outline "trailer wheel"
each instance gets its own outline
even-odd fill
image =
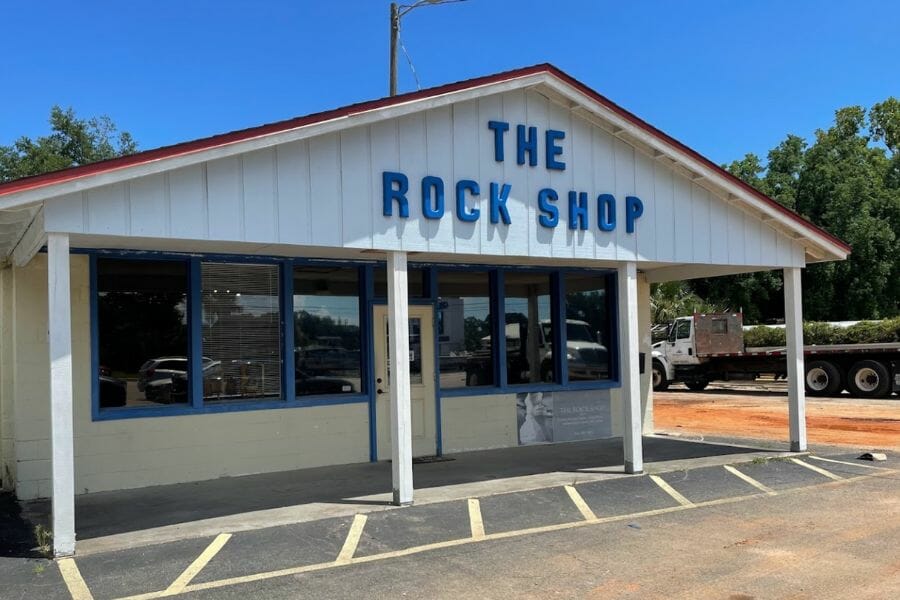
[[[690,390],[695,391],[701,391],[705,389],[708,385],[709,381],[705,379],[697,379],[699,380],[686,381],[685,384]]]
[[[659,361],[653,361],[652,372],[652,384],[653,390],[661,392],[667,390],[670,382],[667,378],[665,369]]]
[[[848,373],[847,387],[853,397],[876,398],[887,396],[890,390],[890,379],[888,370],[882,363],[872,360],[863,360],[853,364]]]
[[[806,369],[805,384],[807,393],[812,396],[832,396],[840,393],[842,387],[841,374],[839,369],[833,363],[826,361],[813,361],[808,364]]]

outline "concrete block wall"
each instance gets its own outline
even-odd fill
[[[252,411],[173,417],[158,417],[92,422],[91,417],[91,392],[88,257],[72,255],[75,482],[76,494],[301,468],[366,461],[369,457],[368,407],[364,403],[314,407]],[[24,268],[3,271],[3,298],[10,295],[15,313],[10,332],[0,328],[3,342],[13,337],[11,357],[0,353],[0,367],[9,367],[15,374],[15,378],[2,377],[3,415],[16,416],[10,432],[4,420],[3,435],[11,434],[15,454],[2,453],[3,461],[11,462],[17,495],[23,500],[50,496],[49,385],[48,381],[46,256],[41,254]]]

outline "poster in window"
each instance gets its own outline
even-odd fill
[[[554,442],[578,441],[611,437],[610,395],[608,390],[586,390],[582,391],[540,392],[521,393],[516,395],[518,440],[520,445],[527,445]]]

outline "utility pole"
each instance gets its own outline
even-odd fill
[[[390,6],[390,52],[389,63],[390,67],[389,84],[389,96],[395,96],[397,92],[397,47],[399,39],[400,24],[401,18],[412,10],[421,6],[443,4],[459,2],[463,2],[466,0],[419,0],[409,5],[399,5],[393,1]]]
[[[400,16],[398,6],[396,2],[392,2],[390,6],[390,69],[389,92],[389,96],[395,96],[397,89],[397,45],[399,32]]]

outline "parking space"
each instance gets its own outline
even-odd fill
[[[556,487],[531,491],[491,496],[480,499],[481,511],[486,534],[505,532],[578,521],[584,518],[562,487]]]
[[[723,499],[743,496],[760,492],[761,491],[722,467],[708,467],[696,469],[678,471],[662,474],[660,477],[690,501],[696,503],[708,502]]]
[[[377,561],[437,548],[623,519],[636,520],[647,514],[699,508],[718,502],[785,493],[793,489],[896,473],[884,466],[856,461],[851,456],[809,457],[768,460],[674,471],[658,475],[626,476],[611,479],[409,507],[249,531],[81,557],[68,563],[68,578],[79,577],[96,600],[138,596],[144,599],[222,589],[241,583],[258,582],[288,575],[337,568],[348,564]]]
[[[118,552],[86,556],[78,559],[77,565],[84,580],[96,600],[105,600],[164,589],[182,573],[211,542],[213,538],[200,538],[159,545],[139,547]]]
[[[369,514],[354,556],[368,556],[413,547],[470,537],[470,524],[467,503],[463,501],[445,503],[417,506]]]
[[[235,533],[232,537],[192,581],[198,583],[268,571],[332,561],[339,553],[349,532],[352,517],[327,519],[291,525]]]
[[[597,517],[608,517],[639,513],[678,506],[675,500],[648,477],[644,476],[625,478],[607,481],[594,482],[576,486],[581,496],[592,510]]]
[[[767,487],[776,491],[828,482],[830,478],[809,468],[800,465],[790,460],[772,460],[768,461],[737,466],[738,470]]]

